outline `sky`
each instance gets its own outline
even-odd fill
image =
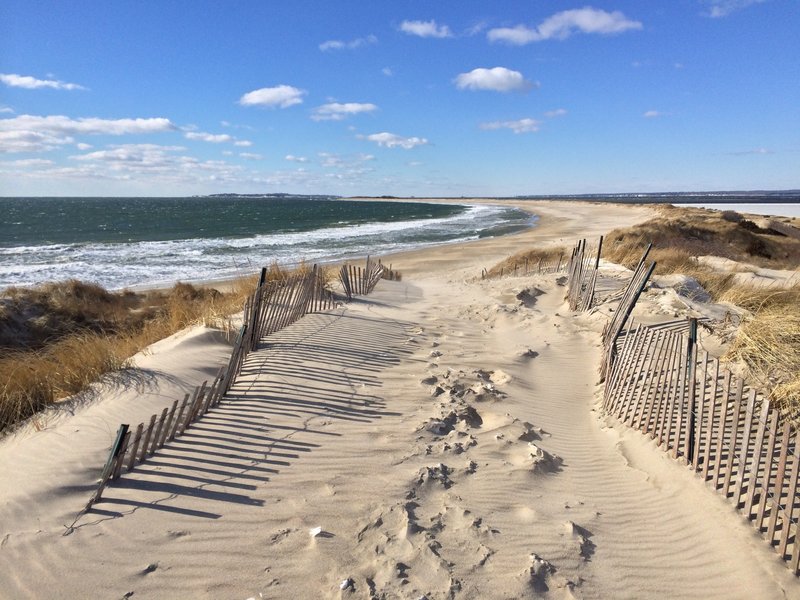
[[[273,193],[423,196],[491,196],[732,190],[800,189],[800,2],[796,0],[677,0],[377,1],[78,1],[0,0],[0,196],[174,196],[219,193]]]

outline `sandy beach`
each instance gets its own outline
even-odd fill
[[[799,582],[734,508],[646,438],[600,415],[598,373],[603,312],[571,314],[555,274],[481,281],[480,271],[529,246],[565,246],[649,219],[654,207],[568,202],[510,202],[539,216],[538,226],[521,233],[381,257],[402,273],[402,281],[380,281],[374,293],[324,313],[310,315],[266,340],[250,356],[230,395],[182,436],[106,489],[103,500],[86,514],[77,516],[93,491],[118,425],[144,421],[214,374],[231,352],[221,333],[198,326],[163,340],[135,357],[135,368],[108,378],[91,392],[33,420],[0,443],[0,598],[428,598],[800,598]],[[638,310],[657,314],[663,307],[645,302]],[[516,299],[522,290],[538,290],[529,301]]]

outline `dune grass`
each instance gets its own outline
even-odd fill
[[[85,389],[102,375],[125,367],[136,352],[188,326],[201,323],[218,328],[230,327],[230,315],[241,310],[245,298],[255,288],[257,277],[253,276],[234,281],[226,292],[179,283],[168,290],[142,293],[108,291],[99,286],[74,280],[46,284],[33,288],[10,288],[0,295],[0,432],[50,405]],[[277,278],[286,274],[276,267],[270,270],[270,277]]]
[[[800,422],[800,284],[789,288],[780,290],[735,288],[729,291],[723,299],[747,309],[750,314],[744,318],[729,349],[724,358],[730,361],[737,361],[746,365],[748,374],[762,388],[770,391],[770,396],[788,417]]]
[[[48,283],[33,288],[9,288],[0,293],[0,432],[49,406],[86,389],[103,375],[127,367],[132,356],[153,343],[192,325],[201,324],[231,333],[233,329],[233,317],[241,311],[247,297],[252,294],[259,281],[259,274],[251,274],[224,284],[223,290],[178,282],[171,289],[137,293],[129,291],[111,292],[97,285],[76,280]],[[313,267],[303,262],[290,271],[274,263],[267,269],[266,281],[281,281],[293,275],[307,273]],[[334,269],[322,269],[323,280],[328,284],[334,276]]]

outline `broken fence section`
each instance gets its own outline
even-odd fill
[[[354,295],[367,295],[373,291],[379,280],[383,278],[386,270],[380,261],[374,261],[368,256],[366,260],[366,264],[364,268],[359,267],[349,264],[342,265],[339,272],[339,278],[348,301],[350,301]],[[393,278],[399,279],[399,273],[392,271],[391,272]]]
[[[571,311],[585,311],[591,308],[593,301],[603,243],[603,236],[601,236],[596,247],[587,250],[586,239],[581,240],[574,248],[568,265],[567,297]]]

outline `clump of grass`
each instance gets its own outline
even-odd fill
[[[735,291],[736,303],[751,310],[751,316],[746,317],[740,326],[725,359],[745,364],[749,374],[761,387],[771,390],[771,397],[787,415],[796,420],[800,415],[800,285],[784,290],[765,290]]]
[[[524,271],[526,263],[529,271],[534,271],[541,262],[542,266],[551,266],[558,261],[560,256],[562,260],[562,266],[569,261],[570,252],[563,247],[553,247],[551,248],[534,248],[521,251],[507,258],[490,268],[486,273],[487,278],[497,277],[503,274],[513,273],[515,269]]]

